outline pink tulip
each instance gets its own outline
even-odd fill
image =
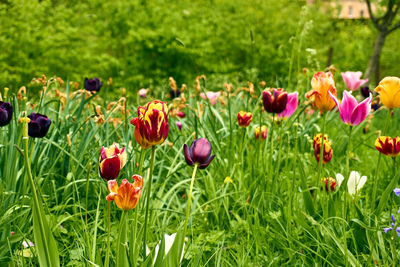
[[[282,112],[277,114],[278,117],[283,117],[287,118],[291,116],[294,113],[298,106],[298,92],[294,92],[289,94],[288,95],[286,107]]]
[[[349,90],[354,91],[358,89],[359,87],[369,81],[367,80],[369,79],[360,79],[362,75],[362,72],[358,71],[359,72],[352,72],[348,71],[340,74],[342,75],[344,82],[345,80],[346,85]]]
[[[340,115],[342,121],[347,124],[353,126],[360,124],[367,116],[371,110],[372,94],[366,99],[360,103],[358,103],[354,96],[352,96],[350,91],[344,91],[343,96],[342,102],[340,104],[338,99],[330,93],[331,97],[335,102],[338,108]]]
[[[182,128],[182,123],[178,121],[177,120],[176,124],[179,130],[183,129]]]
[[[211,105],[215,105],[216,102],[221,93],[219,92],[217,92],[207,91],[205,95],[202,91],[202,93],[200,93],[200,95],[203,99],[207,99],[207,97],[210,101]]]

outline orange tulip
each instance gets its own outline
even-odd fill
[[[133,209],[137,206],[142,192],[143,182],[142,177],[138,175],[131,176],[134,181],[133,185],[127,179],[123,179],[121,184],[118,188],[117,180],[112,180],[108,181],[108,188],[110,192],[106,198],[109,201],[115,201],[117,207],[125,211]]]
[[[313,89],[306,93],[306,98],[313,101],[313,106],[320,110],[321,113],[329,111],[333,109],[337,105],[334,101],[330,96],[328,92],[331,92],[332,95],[336,97],[337,95],[335,84],[332,72],[317,72],[312,79],[311,84],[312,88]]]

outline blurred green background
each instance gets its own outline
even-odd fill
[[[272,87],[279,79],[279,85],[286,86],[296,84],[296,77],[304,67],[313,70],[323,70],[330,62],[339,71],[354,70],[365,71],[375,38],[377,33],[368,20],[345,20],[333,19],[316,6],[307,6],[305,1],[287,0],[243,0],[175,1],[159,0],[143,1],[104,0],[82,1],[41,1],[3,0],[0,5],[0,87],[9,87],[14,91],[21,86],[29,84],[33,77],[57,75],[66,80],[78,81],[82,87],[84,77],[100,77],[104,83],[112,76],[115,88],[123,85],[132,93],[143,87],[149,87],[156,91],[168,85],[168,77],[173,76],[179,85],[183,83],[191,85],[197,75],[206,74],[207,80],[222,85],[225,81],[234,82],[266,80]],[[398,76],[400,71],[399,30],[388,36],[381,58],[381,77],[392,75]],[[328,55],[330,48],[333,53],[329,63]]]

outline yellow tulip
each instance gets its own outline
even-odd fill
[[[382,104],[388,108],[395,108],[400,107],[400,79],[397,77],[385,77],[379,84],[375,89],[375,91],[379,93]]]

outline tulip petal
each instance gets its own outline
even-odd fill
[[[357,125],[364,121],[366,117],[367,117],[371,110],[372,95],[370,95],[370,97],[366,99],[356,106],[351,115],[350,123],[353,125]]]
[[[184,153],[185,159],[188,165],[192,166],[194,163],[192,159],[192,156],[190,152],[189,148],[185,143],[184,146]]]
[[[99,167],[101,177],[106,180],[112,180],[117,178],[120,171],[121,162],[118,156],[113,156],[115,157],[107,158],[100,162]]]
[[[216,156],[214,155],[210,157],[204,162],[205,163],[199,164],[199,169],[203,169],[207,167],[208,167],[208,166],[214,158]]]
[[[349,179],[347,184],[348,186],[348,191],[350,195],[355,195],[357,192],[357,185],[360,179],[360,174],[356,171],[352,171],[350,174]]]
[[[344,176],[342,174],[338,173],[337,175],[336,173],[336,180],[338,184],[339,188],[341,184],[344,180]]]

